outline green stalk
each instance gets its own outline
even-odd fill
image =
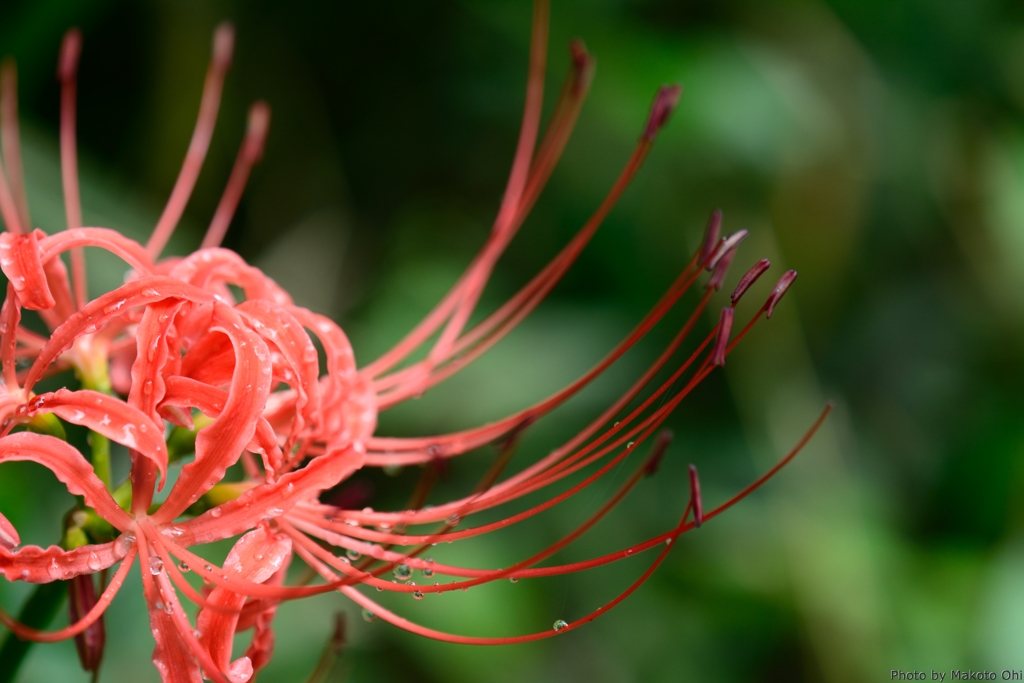
[[[111,455],[109,439],[105,436],[96,432],[90,431],[87,437],[91,448],[91,460],[95,473],[105,485],[108,490],[113,490],[111,468]]]

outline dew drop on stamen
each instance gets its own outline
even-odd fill
[[[393,570],[393,574],[396,580],[407,581],[412,577],[412,569],[406,564],[398,564]]]
[[[154,555],[149,558],[148,564],[150,573],[155,576],[160,574],[163,569],[163,560],[158,556]]]
[[[560,631],[568,627],[568,623],[560,618],[553,623],[553,629],[556,631]]]
[[[346,554],[349,559],[354,561],[361,559],[361,552],[351,548],[346,550]]]
[[[416,591],[411,595],[417,600],[422,600],[424,595],[421,591]]]
[[[433,570],[429,568],[424,568],[422,571],[423,576],[427,578],[431,578],[434,574]]]
[[[190,568],[186,562],[182,561],[178,564],[178,568],[182,573],[186,573],[190,571]]]
[[[519,579],[517,577],[511,576],[513,577],[509,577],[509,582],[513,584],[518,583]]]
[[[373,612],[369,610],[364,608],[362,611],[362,615],[363,619],[367,622],[372,622],[377,619],[377,615],[373,613]]]

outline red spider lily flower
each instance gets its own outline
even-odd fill
[[[728,355],[762,315],[770,315],[796,275],[790,270],[747,324],[733,336],[736,304],[769,265],[762,259],[742,278],[713,331],[682,360],[674,360],[724,279],[745,231],[719,239],[721,214],[714,213],[701,247],[650,313],[595,367],[561,391],[504,419],[456,433],[407,439],[375,435],[377,413],[435,386],[485,352],[539,304],[572,264],[638,170],[681,95],[676,85],[659,90],[634,151],[607,197],[566,247],[517,294],[475,327],[468,324],[497,260],[524,221],[562,152],[588,89],[594,62],[580,43],[572,44],[572,66],[545,133],[540,132],[548,14],[546,2],[536,2],[524,119],[507,187],[491,234],[466,272],[433,311],[388,353],[359,369],[347,337],[333,321],[302,308],[266,276],[220,245],[268,130],[269,110],[262,102],[252,106],[246,138],[202,246],[186,258],[159,258],[183,212],[209,145],[232,48],[231,28],[218,28],[193,138],[166,207],[145,247],[109,229],[81,226],[75,150],[75,76],[81,41],[77,31],[68,32],[61,53],[61,154],[68,229],[52,236],[32,229],[20,170],[12,71],[3,80],[0,107],[4,167],[0,177],[0,213],[8,230],[0,236],[0,267],[10,282],[0,316],[0,461],[31,460],[51,470],[82,503],[71,513],[62,547],[21,545],[17,530],[0,514],[0,571],[9,581],[72,582],[71,625],[49,632],[28,627],[0,610],[0,620],[19,637],[44,642],[75,637],[86,669],[97,670],[102,654],[102,616],[138,558],[156,646],[152,658],[164,681],[245,681],[268,662],[273,648],[272,619],[280,601],[339,589],[369,613],[413,632],[456,643],[499,644],[546,638],[592,620],[636,590],[663,560],[675,539],[733,505],[771,477],[800,450],[828,414],[828,408],[790,454],[754,483],[718,507],[704,511],[696,469],[690,468],[690,497],[676,526],[637,545],[581,563],[538,567],[604,517],[664,456],[671,438],[661,427],[671,412]],[[455,635],[428,629],[387,610],[360,590],[363,586],[412,594],[441,593],[496,580],[558,575],[602,565],[660,546],[650,568],[618,598],[577,620],[522,636],[494,638]],[[644,336],[699,280],[704,270],[711,271],[698,304],[672,342],[628,390],[574,438],[516,475],[499,480],[521,431],[584,388]],[[503,569],[465,568],[421,559],[422,552],[439,538],[454,542],[511,525],[552,508],[605,476],[653,436],[654,448],[620,490],[571,534],[535,555]],[[425,464],[425,476],[407,510],[389,512],[342,509],[319,498],[360,468]],[[490,443],[502,443],[501,455],[475,491],[448,504],[424,507],[435,466]],[[131,268],[126,284],[92,299],[87,295],[83,246],[118,254]],[[481,526],[460,529],[465,518],[558,484],[587,469],[587,478],[532,508]],[[127,447],[132,462],[129,480],[119,485],[110,480],[109,440]],[[76,370],[82,386],[34,394],[38,381],[70,367]],[[94,436],[89,458],[60,435],[61,422],[82,426]],[[189,548],[223,539],[238,539],[219,566]],[[325,580],[287,584],[288,565],[297,557]],[[46,337],[20,325],[24,309],[36,311],[50,330]],[[414,570],[456,578],[451,583],[418,586],[408,580]],[[250,628],[255,634],[245,654],[233,659],[233,636]],[[160,499],[172,460],[183,462],[174,485]],[[226,470],[240,461],[246,476],[242,482],[226,482]],[[115,568],[109,580],[97,596],[92,576]],[[211,587],[204,592],[194,588],[184,573],[199,575]],[[183,607],[182,595],[200,608],[194,624]],[[406,360],[433,339],[422,361]],[[648,390],[663,369],[670,377]],[[61,260],[70,251],[70,274]]]

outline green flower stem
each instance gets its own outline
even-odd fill
[[[50,583],[38,585],[20,610],[17,619],[28,626],[39,629],[49,626],[63,603],[66,593],[66,585],[64,581],[55,581]],[[12,632],[7,632],[0,650],[0,683],[12,683],[16,678],[19,670],[33,642],[21,640]]]
[[[94,432],[90,432],[87,438],[91,448],[91,460],[94,470],[97,475],[105,485],[108,490],[113,490],[111,468],[111,455],[109,439],[105,436]]]
[[[63,425],[57,417],[51,413],[45,413],[34,416],[25,424],[25,428],[29,431],[40,434],[52,436],[65,441],[67,440],[67,435]]]

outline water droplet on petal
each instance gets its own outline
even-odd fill
[[[219,507],[215,507],[210,511],[210,515],[215,518],[219,518],[222,514],[223,513],[222,509],[218,506]]]

